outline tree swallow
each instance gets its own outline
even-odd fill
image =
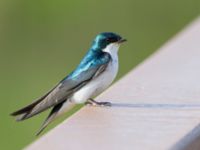
[[[16,111],[11,114],[13,116],[17,116],[17,121],[21,121],[27,119],[36,115],[52,107],[52,109],[50,113],[44,122],[42,126],[37,135],[41,133],[47,125],[53,121],[56,118],[70,109],[77,104],[85,103],[93,105],[102,106],[111,106],[111,103],[107,102],[98,102],[92,99],[104,91],[112,82],[115,78],[117,74],[118,70],[118,50],[121,44],[127,40],[117,34],[110,32],[105,32],[97,35],[92,44],[89,50],[75,70],[58,83],[56,86],[40,98],[23,108]]]

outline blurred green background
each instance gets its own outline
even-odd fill
[[[29,103],[47,91],[66,75],[72,71],[79,62],[89,47],[93,38],[100,32],[105,31],[110,31],[118,33],[129,40],[120,48],[120,69],[118,79],[143,60],[153,52],[196,17],[200,14],[200,1],[198,0],[137,0],[103,0],[99,1],[91,0],[77,1],[59,0],[55,1],[49,0],[0,0],[0,67],[1,71],[0,76],[0,87],[1,91],[0,98],[0,149],[21,149],[36,139],[35,134],[43,121],[47,113],[38,116],[24,122],[16,123],[13,118],[9,116],[9,113]],[[51,125],[49,129],[53,127],[59,122],[63,120],[63,118]]]

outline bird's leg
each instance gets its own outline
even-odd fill
[[[90,98],[85,104],[87,105],[90,104],[88,105],[99,106],[111,106],[111,103],[109,102],[100,102],[93,100],[95,99]]]

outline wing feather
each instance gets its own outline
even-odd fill
[[[103,53],[102,55],[95,59],[94,58],[91,60],[87,61],[87,64],[81,65],[79,65],[77,69],[64,79],[52,90],[44,96],[38,102],[33,105],[34,107],[27,108],[27,107],[21,109],[12,114],[16,115],[22,115],[20,116],[19,116],[18,120],[23,120],[31,117],[49,108],[57,105],[68,99],[73,93],[85,85],[92,79],[96,77],[103,72],[106,68],[111,59],[110,55],[107,53]],[[19,111],[21,110],[27,110],[25,111]]]

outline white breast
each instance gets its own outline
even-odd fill
[[[75,102],[76,103],[83,103],[87,101],[88,99],[96,96],[103,92],[106,88],[108,88],[111,83],[112,83],[116,76],[118,71],[118,55],[117,53],[119,48],[119,44],[114,43],[107,46],[103,51],[108,53],[111,55],[112,61],[110,61],[105,71],[100,75],[96,78],[89,82],[86,86],[82,87],[79,91],[75,92],[71,98],[71,100]]]

